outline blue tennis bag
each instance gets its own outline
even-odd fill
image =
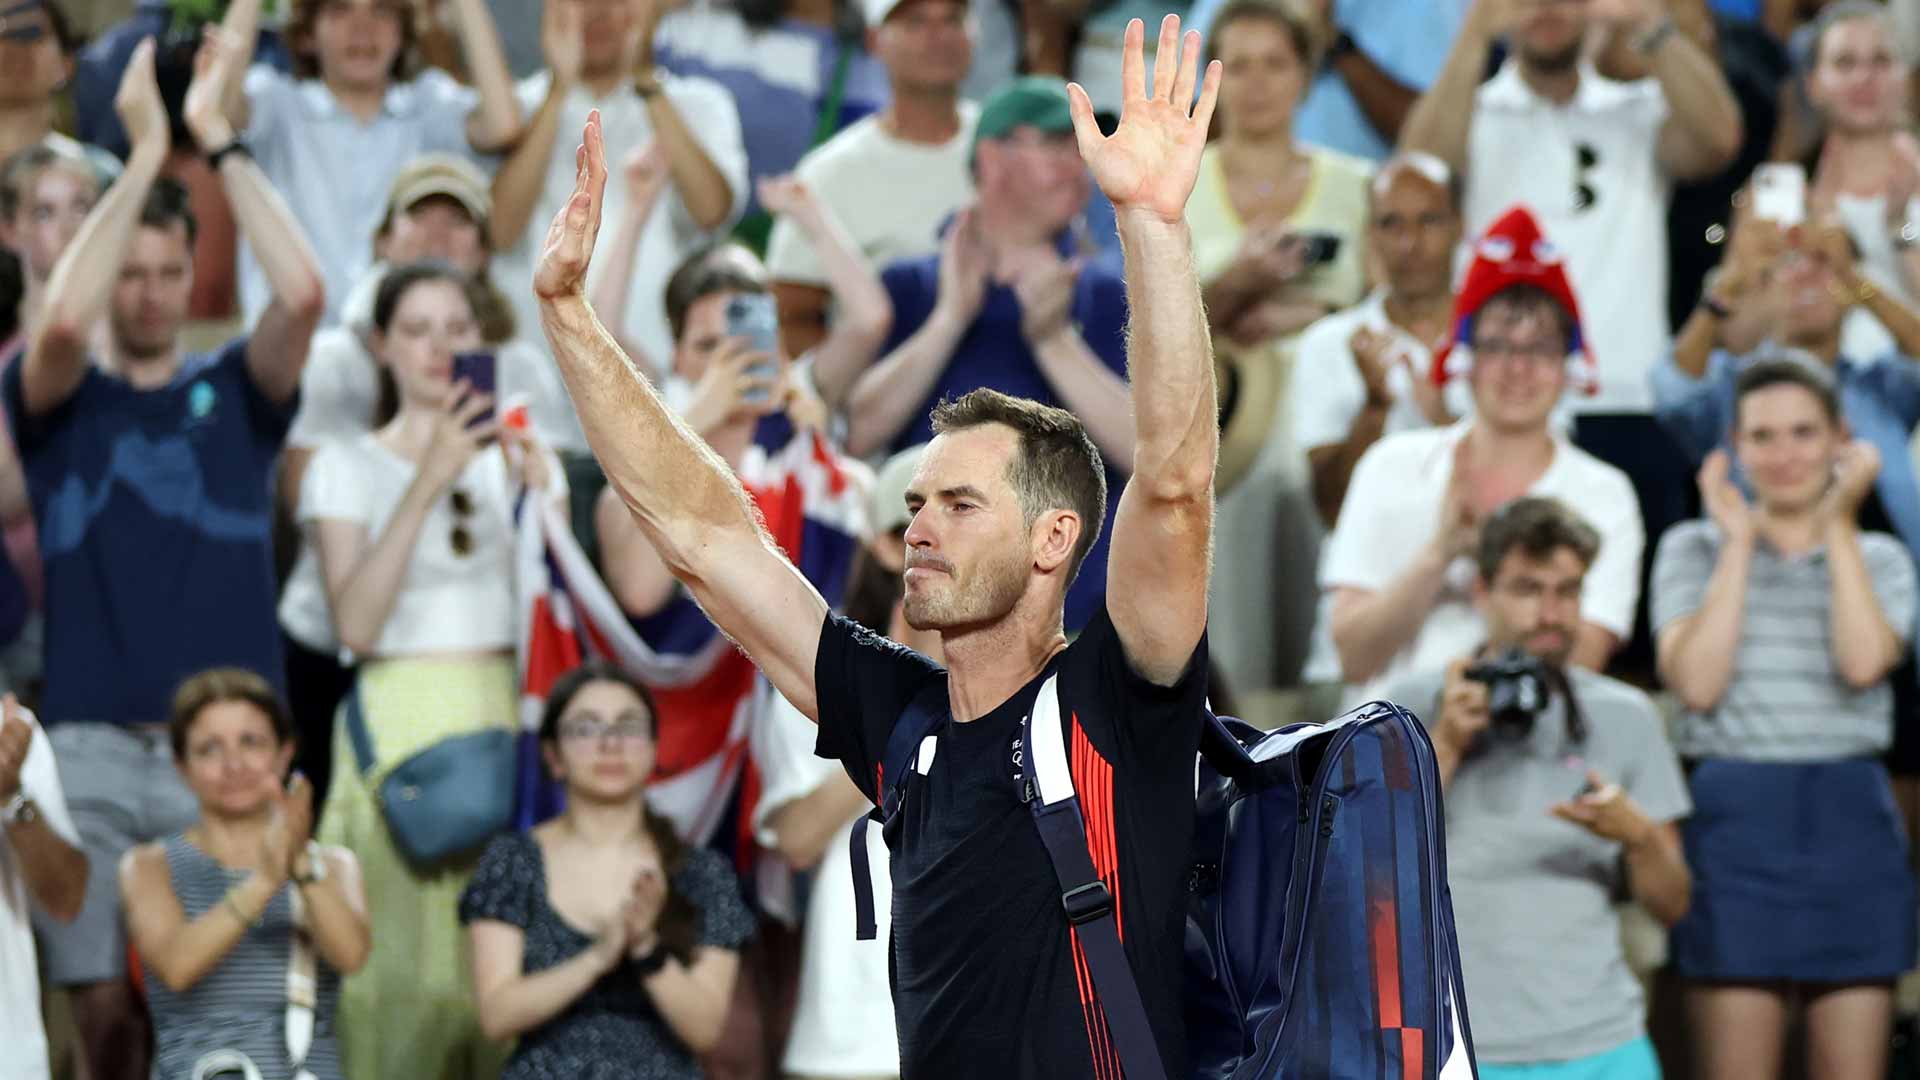
[[[1474,1064],[1447,880],[1438,775],[1431,743],[1412,713],[1377,701],[1324,724],[1296,724],[1270,733],[1208,712],[1198,766],[1195,834],[1188,874],[1186,1019],[1193,1080],[1475,1080]],[[1062,737],[1056,676],[1044,685],[1022,727],[1023,792],[1056,872],[1066,912],[1084,952],[1110,1038],[1127,1080],[1167,1080],[1113,917],[1112,896],[1094,869]],[[888,740],[881,805],[855,823],[851,847],[859,938],[877,934],[864,826],[897,813],[923,748],[944,718],[944,684],[911,705]]]

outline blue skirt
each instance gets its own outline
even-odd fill
[[[1671,952],[1680,975],[1701,980],[1842,983],[1890,981],[1916,965],[1916,885],[1907,860],[1907,842],[1884,766],[1869,759],[1793,764],[1711,759],[1700,761],[1689,776],[1695,810],[1681,827],[1693,884],[1690,910],[1671,932]]]

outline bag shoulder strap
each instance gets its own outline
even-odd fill
[[[317,997],[317,963],[304,896],[297,885],[290,889],[293,923],[287,977],[287,1006],[285,1016],[285,1036],[293,1080],[313,1080],[313,1073],[304,1066],[313,1042]],[[310,843],[307,858],[314,860],[324,858],[318,846]]]
[[[876,809],[854,820],[849,841],[855,899],[856,939],[864,941],[877,938],[877,923],[866,835],[869,822],[878,820],[883,826],[899,808],[922,749],[947,716],[948,689],[945,679],[933,678],[912,698],[890,734],[875,776]]]
[[[368,777],[374,769],[376,760],[372,739],[364,717],[359,685],[357,679],[344,698],[344,717],[357,768],[363,777]]]
[[[1063,710],[1059,701],[1058,673],[1045,681],[1029,714],[1022,721],[1021,742],[1027,775],[1022,792],[1049,855],[1061,893],[1061,900],[1074,935],[1084,953],[1106,1026],[1128,1080],[1164,1080],[1166,1073],[1133,974],[1124,953],[1114,915],[1114,897],[1093,866],[1081,810],[1073,786],[1064,743]]]

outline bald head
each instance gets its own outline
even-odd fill
[[[1403,301],[1434,300],[1451,295],[1453,253],[1461,238],[1460,187],[1448,166],[1434,156],[1410,151],[1394,156],[1381,167],[1370,186],[1370,219],[1369,244],[1390,292]]]

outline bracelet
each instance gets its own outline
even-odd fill
[[[1634,50],[1645,56],[1653,56],[1677,30],[1675,22],[1669,17],[1665,17],[1633,41]]]
[[[633,961],[637,973],[643,977],[648,977],[658,973],[664,969],[669,956],[664,944],[657,942],[649,952]]]
[[[656,68],[649,68],[634,75],[632,85],[637,95],[643,99],[649,100],[659,95],[663,88]]]

